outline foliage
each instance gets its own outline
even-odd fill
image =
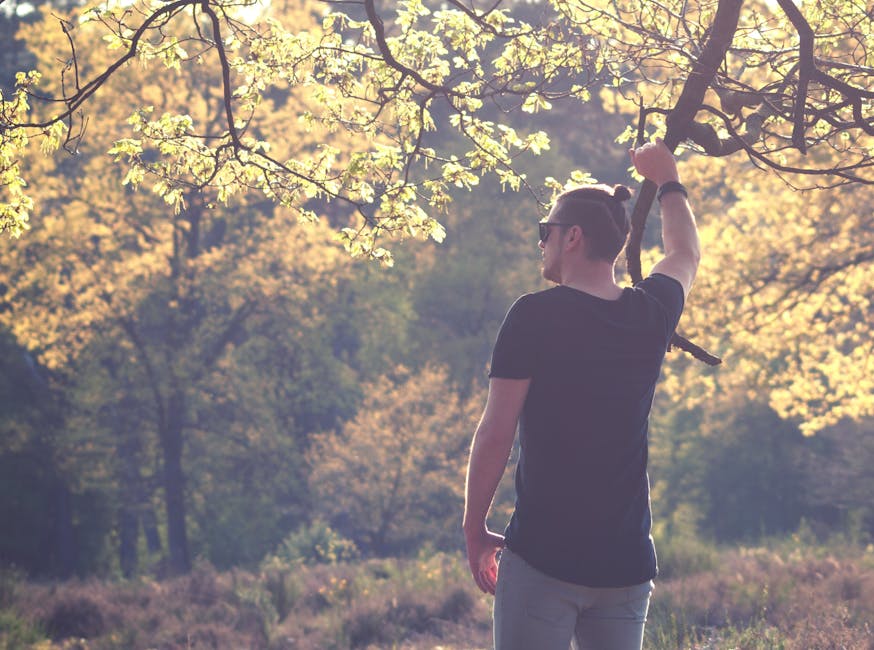
[[[270,314],[254,323],[250,331],[259,333],[229,350],[226,360],[204,382],[196,403],[198,419],[189,436],[189,481],[195,497],[192,501],[192,527],[197,549],[220,568],[243,564],[254,565],[307,517],[309,500],[304,455],[309,433],[333,426],[353,413],[360,393],[353,371],[335,356],[330,323],[326,322],[327,315],[318,314],[310,324],[299,318],[297,328],[289,331],[290,315]]]
[[[317,520],[303,526],[286,537],[273,555],[265,559],[263,564],[268,568],[274,568],[278,566],[293,567],[299,564],[313,564],[322,563],[333,564],[355,560],[358,556],[358,549],[352,541],[344,538],[323,522]]]
[[[800,10],[788,0],[750,3],[742,14],[737,0],[658,4],[584,2],[498,3],[481,10],[456,1],[444,5],[406,0],[389,12],[372,1],[328,3],[317,24],[314,11],[290,1],[253,20],[234,3],[142,0],[135,7],[99,5],[61,23],[75,62],[64,87],[40,88],[38,75],[21,76],[14,94],[0,106],[4,124],[2,146],[7,230],[22,227],[31,209],[14,161],[34,138],[46,150],[78,147],[84,131],[72,123],[96,92],[131,61],[164,69],[164,76],[202,65],[219,71],[221,94],[215,101],[222,117],[213,123],[183,112],[156,112],[144,103],[130,115],[131,134],[118,139],[109,151],[127,164],[126,182],[136,184],[153,173],[155,191],[178,210],[188,187],[216,189],[220,201],[249,190],[297,211],[304,220],[316,220],[313,199],[339,201],[356,215],[338,230],[349,251],[389,261],[391,254],[378,243],[387,233],[442,239],[445,229],[425,208],[437,213],[447,205],[450,187],[474,187],[482,174],[491,172],[515,190],[526,180],[513,166],[520,153],[546,150],[550,138],[542,131],[519,132],[488,114],[491,103],[508,112],[538,113],[563,96],[586,102],[603,82],[633,102],[640,97],[652,115],[668,113],[690,80],[700,98],[684,118],[692,120],[701,107],[708,121],[681,126],[710,156],[744,151],[758,162],[783,170],[803,168],[851,182],[863,181],[871,162],[866,143],[873,130],[865,114],[871,99],[865,8],[841,2],[823,2]],[[305,127],[347,134],[358,143],[345,150],[330,143],[291,154],[278,138],[261,130],[261,117],[289,94],[296,94]],[[797,166],[783,158],[790,147],[802,153],[837,154],[844,163]],[[82,43],[96,36],[118,55],[104,67],[92,64]],[[439,135],[449,125],[467,140],[461,150],[441,147]],[[50,92],[49,111],[26,103]],[[147,154],[150,148],[162,153],[157,161]]]
[[[716,570],[720,552],[714,545],[693,534],[685,532],[668,535],[662,533],[654,536],[657,552],[659,580],[672,580],[692,575],[705,573]]]
[[[847,417],[857,419],[874,415],[874,368],[870,349],[874,287],[870,281],[872,265],[872,218],[868,207],[873,197],[871,187],[840,188],[815,192],[790,192],[774,175],[765,175],[753,167],[689,160],[684,167],[701,193],[696,209],[702,216],[702,265],[681,326],[711,349],[722,349],[727,365],[710,373],[684,362],[670,364],[667,391],[691,407],[708,404],[726,394],[746,394],[752,400],[764,399],[780,416],[795,421],[806,434],[814,433]]]
[[[874,535],[874,525],[868,492],[872,438],[870,421],[845,421],[810,437],[803,436],[793,424],[780,419],[763,403],[725,395],[722,400],[690,414],[680,404],[673,410],[659,408],[652,419],[650,464],[655,537],[676,543],[703,537],[719,543],[760,540],[803,528],[811,529],[810,542],[815,544],[842,537],[865,545]]]
[[[808,492],[811,511],[807,520],[816,526],[820,537],[831,535],[843,536],[854,543],[867,544],[874,540],[874,509],[865,486],[870,486],[872,481],[871,472],[874,461],[874,423],[870,420],[855,421],[845,420],[834,426],[824,430],[812,441],[803,462],[803,468],[809,478]]]
[[[870,355],[865,354],[869,303],[864,283],[871,262],[864,216],[828,217],[828,232],[811,245],[811,228],[835,199],[790,200],[781,183],[803,187],[869,183],[871,74],[865,57],[868,19],[861,6],[830,1],[798,9],[793,2],[738,2],[614,3],[608,12],[601,3],[505,3],[480,11],[452,1],[445,8],[412,0],[388,9],[373,2],[327,4],[321,14],[311,5],[275,3],[266,15],[236,13],[229,5],[179,2],[136,5],[140,23],[130,23],[126,8],[88,10],[62,25],[66,32],[30,29],[29,43],[46,71],[58,60],[75,59],[79,92],[67,91],[56,78],[21,77],[17,95],[8,97],[2,146],[7,148],[7,191],[21,193],[18,150],[35,138],[48,150],[61,145],[81,151],[89,142],[71,120],[65,133],[63,117],[98,101],[97,88],[134,86],[126,61],[140,59],[147,92],[101,114],[112,136],[97,146],[126,162],[125,182],[147,184],[177,211],[201,190],[210,204],[229,200],[252,201],[249,189],[296,211],[307,222],[326,214],[351,252],[391,260],[379,240],[391,234],[442,238],[444,229],[435,219],[452,198],[453,186],[472,186],[489,169],[509,188],[523,183],[520,150],[543,151],[546,142],[537,125],[566,130],[566,123],[551,121],[546,107],[597,100],[629,126],[618,140],[664,131],[670,125],[700,153],[699,196],[734,204],[738,233],[720,223],[704,229],[707,254],[701,276],[712,280],[689,307],[699,315],[687,326],[717,349],[744,359],[726,381],[768,392],[771,406],[812,433],[842,418],[871,414]],[[727,299],[721,271],[735,250],[750,252],[749,273],[731,274],[733,306],[712,317],[708,306]],[[25,107],[37,82],[43,92],[62,97],[60,114],[50,106]],[[176,106],[159,90],[165,78],[180,84],[188,102]],[[784,196],[786,204],[762,216],[762,193]],[[700,97],[700,105],[672,114],[687,89]],[[785,323],[797,324],[789,349],[779,347]],[[300,144],[282,135],[302,115]],[[744,191],[728,192],[722,180],[741,176]],[[636,130],[630,124],[641,108],[649,123]],[[46,167],[31,155],[23,159],[38,174]],[[525,125],[514,116],[544,109]],[[110,50],[89,46],[105,35]],[[838,343],[831,348],[820,345],[824,334]],[[711,192],[712,169],[723,170]],[[723,204],[700,214],[722,214]],[[23,205],[11,194],[7,205]],[[28,200],[42,192],[29,187]],[[839,200],[853,202],[849,190]],[[525,181],[535,193],[538,181]]]
[[[118,134],[106,129],[80,145],[80,155],[71,159],[39,158],[47,180],[35,189],[47,214],[18,245],[7,244],[0,280],[6,293],[0,318],[41,363],[54,371],[57,385],[75,406],[70,423],[59,436],[69,453],[64,460],[84,486],[97,489],[116,503],[129,533],[119,537],[124,573],[135,570],[138,532],[163,496],[169,571],[184,571],[189,567],[188,526],[202,534],[197,547],[223,566],[239,561],[255,562],[281,539],[307,500],[299,475],[304,432],[334,426],[354,403],[350,371],[334,357],[334,344],[319,305],[329,302],[340,278],[353,273],[346,257],[334,247],[327,221],[302,229],[294,216],[271,205],[238,205],[231,209],[213,208],[202,192],[180,193],[176,212],[161,197],[127,189],[121,169],[108,167],[104,153]],[[187,68],[175,93],[130,69],[114,77],[118,93],[96,100],[107,115],[121,115],[125,105],[148,102],[162,111],[186,107],[191,115],[209,120],[211,84],[203,70]],[[65,37],[39,25],[23,32],[30,47],[45,61],[67,45]],[[186,447],[201,462],[191,502],[184,488],[189,467],[183,460]],[[249,516],[254,499],[261,499],[260,518]],[[241,482],[226,482],[228,473],[241,477]],[[111,56],[97,45],[96,55]]]
[[[383,376],[364,387],[364,398],[357,416],[338,431],[315,436],[308,457],[311,466],[310,485],[316,499],[314,510],[366,552],[381,554],[414,549],[427,540],[441,548],[457,547],[462,496],[465,453],[481,407],[479,395],[464,401],[451,389],[445,369],[427,366],[415,373],[400,367],[390,376]]]
[[[458,385],[482,384],[486,376],[486,367],[497,330],[510,304],[522,291],[540,289],[538,261],[530,253],[535,250],[536,237],[533,233],[536,211],[536,203],[505,200],[497,184],[484,180],[476,194],[458,197],[451,215],[447,215],[448,239],[438,248],[431,246],[418,256],[414,274],[415,282],[410,291],[415,317],[414,329],[417,333],[428,332],[428,336],[414,335],[410,346],[418,363],[438,360],[448,368],[452,381]],[[541,160],[541,166],[527,165],[528,174],[542,173],[548,160]],[[552,153],[547,159],[553,164],[555,157]]]
[[[20,617],[10,610],[0,609],[0,650],[15,650],[25,647],[33,647],[45,638],[39,628]]]
[[[520,182],[507,165],[516,152],[547,147],[543,134],[521,135],[474,116],[482,101],[474,97],[476,82],[455,82],[445,97],[456,116],[454,125],[464,131],[475,146],[464,156],[440,154],[424,143],[427,132],[436,128],[429,108],[437,87],[450,76],[451,49],[456,61],[475,60],[496,35],[476,29],[460,14],[451,11],[437,16],[447,36],[442,43],[432,32],[412,28],[421,11],[418,6],[403,7],[397,24],[411,31],[406,37],[386,36],[379,26],[334,11],[308,30],[287,31],[280,20],[307,14],[290,6],[285,15],[268,16],[252,28],[238,21],[231,6],[205,4],[194,10],[186,1],[164,6],[144,4],[136,10],[148,16],[139,30],[128,31],[124,12],[102,7],[84,12],[78,29],[108,36],[110,48],[125,50],[122,60],[134,58],[175,69],[207,60],[222,74],[224,129],[209,135],[215,140],[207,146],[201,136],[213,129],[185,114],[154,114],[149,107],[135,112],[131,118],[133,137],[119,139],[109,152],[130,164],[126,182],[139,183],[149,171],[162,179],[153,187],[168,203],[179,206],[186,186],[215,187],[221,201],[249,188],[262,192],[267,198],[296,210],[305,221],[318,218],[306,202],[329,197],[355,208],[360,218],[339,231],[352,254],[364,253],[389,262],[389,252],[374,245],[382,231],[443,239],[443,228],[414,203],[421,197],[437,209],[446,204],[448,187],[475,185],[478,172],[500,169],[508,183]],[[373,146],[345,152],[329,143],[290,156],[276,140],[259,133],[259,113],[272,93],[284,98],[299,89],[303,100],[300,110],[307,129],[345,132]],[[25,94],[39,79],[20,79],[21,103],[7,102],[3,108],[6,124],[23,123]],[[10,156],[25,147],[26,126],[5,131]],[[171,37],[164,46],[143,35],[159,30],[187,31],[189,24],[196,28],[190,35]],[[198,39],[202,29],[212,34],[211,41],[182,48],[181,41]],[[412,165],[438,168],[441,173],[423,178],[412,169]],[[153,164],[144,153],[151,147],[160,150],[165,159]],[[65,130],[56,128],[46,141],[57,147]],[[532,111],[539,98],[528,90],[517,90],[522,97],[531,97]],[[409,65],[424,72],[408,75]],[[504,22],[499,11],[491,21]]]
[[[655,419],[652,464],[654,511],[657,531],[670,537],[703,535],[723,543],[783,534],[796,529],[803,515],[812,515],[814,510],[809,495],[817,481],[808,473],[809,443],[793,425],[779,419],[767,406],[738,397],[733,400],[727,398],[715,403],[697,418],[660,416]]]
[[[63,395],[51,384],[52,374],[38,364],[32,355],[14,342],[6,331],[0,337],[0,402],[4,405],[0,420],[0,520],[8,523],[0,540],[0,563],[19,567],[31,575],[69,576],[102,570],[110,527],[108,498],[91,486],[70,458],[76,453],[74,445],[57,433],[69,420],[69,405]]]

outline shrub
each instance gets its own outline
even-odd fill
[[[101,636],[106,630],[105,619],[98,604],[86,596],[71,595],[56,602],[51,609],[49,614],[44,623],[45,628],[51,638],[55,640],[59,640],[72,637],[90,639]]]
[[[454,622],[459,622],[467,619],[472,616],[476,603],[469,590],[461,587],[456,587],[447,594],[437,609],[436,614],[437,618]]]
[[[218,584],[218,574],[212,565],[206,561],[198,560],[195,564],[192,571],[188,576],[188,595],[192,602],[196,602],[204,605],[210,605],[219,601],[222,596],[222,590]]]
[[[20,648],[28,647],[42,640],[44,636],[39,628],[26,620],[18,616],[14,612],[7,610],[0,610],[0,650],[16,650]]]
[[[348,639],[351,648],[365,648],[373,645],[390,646],[414,634],[427,632],[433,628],[432,620],[433,616],[426,604],[409,596],[394,598],[389,602],[370,602],[352,610],[343,625],[343,630]]]
[[[13,567],[0,567],[0,609],[8,608],[14,601],[16,592],[18,585],[24,578],[24,574]]]
[[[268,568],[290,567],[300,564],[334,564],[358,559],[359,553],[355,543],[345,538],[322,521],[317,520],[308,525],[302,526],[285,538],[273,555],[266,558],[262,566]]]
[[[284,621],[297,603],[302,591],[300,581],[290,570],[280,569],[269,569],[262,572],[262,579],[266,590],[269,595],[279,622]]]
[[[203,650],[207,648],[261,650],[344,650],[352,648],[481,648],[490,646],[490,598],[478,594],[460,555],[424,554],[416,559],[385,559],[337,564],[296,565],[255,575],[242,571],[216,573],[209,565],[199,565],[191,575],[160,581],[64,583],[59,585],[20,583],[15,591],[14,610],[0,611],[0,650],[34,647],[74,650]],[[874,549],[784,548],[721,549],[718,556],[707,545],[670,546],[684,568],[685,576],[657,580],[646,631],[647,650],[710,650],[736,648],[755,650],[824,650],[832,648],[874,649],[874,634],[869,624],[874,618]],[[712,570],[689,572],[699,554],[713,562]],[[57,638],[74,636],[51,646],[40,630]]]
[[[658,557],[659,575],[660,579],[672,579],[697,573],[711,571],[717,566],[719,552],[715,546],[690,535],[668,537],[656,541],[656,545]]]
[[[350,648],[359,648],[374,644],[380,644],[389,640],[386,636],[385,623],[383,619],[383,612],[369,608],[362,611],[355,612],[344,622],[343,631],[348,640]]]

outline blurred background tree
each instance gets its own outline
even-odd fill
[[[872,403],[871,304],[870,63],[859,58],[871,24],[859,7],[834,1],[802,6],[804,20],[813,28],[813,69],[803,24],[788,3],[613,3],[505,2],[490,11],[460,3],[289,2],[245,8],[181,1],[93,11],[58,5],[15,18],[18,41],[5,40],[0,171],[9,233],[33,214],[21,238],[0,243],[0,324],[4,329],[0,455],[0,560],[42,575],[184,571],[198,555],[221,567],[256,564],[283,541],[328,524],[367,554],[413,553],[423,544],[461,548],[457,527],[465,452],[481,402],[490,349],[502,317],[517,294],[541,288],[535,225],[553,191],[568,179],[631,183],[624,146],[635,138],[643,102],[646,137],[667,132],[672,110],[714,34],[730,40],[696,115],[680,157],[704,240],[704,262],[682,323],[685,334],[726,359],[717,370],[671,353],[652,422],[653,493],[659,534],[692,534],[727,543],[784,534],[805,523],[825,535],[846,533],[862,543],[874,533],[868,486]],[[46,72],[38,86],[21,79],[17,101],[11,71],[35,67]],[[34,95],[24,112],[26,92],[66,97],[71,120]],[[657,215],[644,234],[644,266],[657,254]],[[738,24],[729,34],[709,29],[717,18],[736,8]],[[407,490],[392,503],[383,489],[394,475]],[[384,268],[349,259],[338,243],[351,253],[383,261]],[[136,44],[136,57],[116,69],[111,65]],[[92,78],[104,85],[93,96],[80,94]],[[438,247],[414,239],[444,239]]]
[[[441,550],[457,547],[457,522],[463,499],[465,452],[481,411],[483,396],[478,390],[472,397],[460,398],[445,369],[426,366],[414,374],[402,367],[364,386],[364,397],[357,415],[338,431],[314,436],[309,456],[311,489],[314,497],[314,511],[364,551],[381,555],[411,553],[426,543]]]

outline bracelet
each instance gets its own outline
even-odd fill
[[[684,185],[683,185],[678,181],[667,181],[660,186],[657,193],[657,198],[660,203],[665,194],[673,192],[677,192],[682,193],[688,199],[688,193]]]

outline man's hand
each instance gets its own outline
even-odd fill
[[[504,546],[504,540],[503,536],[493,533],[486,529],[478,533],[465,533],[469,566],[477,585],[484,593],[495,594],[498,568],[497,554]]]
[[[632,162],[639,174],[659,186],[669,181],[678,181],[679,177],[675,159],[670,151],[660,138],[656,138],[655,142],[645,144],[635,149],[630,149],[629,153]]]

